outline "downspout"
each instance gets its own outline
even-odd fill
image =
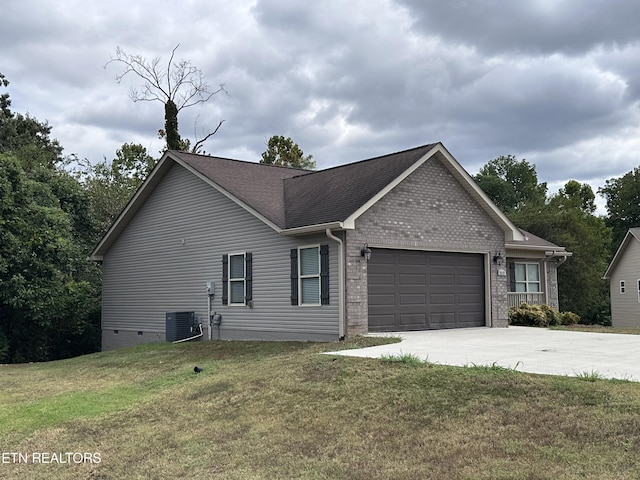
[[[343,241],[332,233],[329,227],[325,231],[327,237],[337,242],[339,246],[338,257],[338,268],[339,302],[339,340],[345,340],[345,316],[344,312],[345,300],[345,293],[344,282],[345,276],[344,253],[344,246]]]

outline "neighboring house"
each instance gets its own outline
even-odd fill
[[[440,142],[393,154],[315,172],[172,151],[167,151],[90,256],[103,264],[102,339],[104,350],[175,337],[174,312],[191,312],[180,320],[204,324],[204,338],[245,339],[335,340],[367,332],[489,326],[506,328],[508,306],[523,302],[557,304],[557,265],[570,254],[560,247],[517,229],[483,192]],[[214,313],[221,315],[220,326],[210,320]]]
[[[611,312],[612,326],[631,326],[636,327],[640,326],[640,227],[629,229],[608,267],[603,278],[609,280],[610,284]]]

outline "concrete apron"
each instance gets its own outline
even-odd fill
[[[403,338],[400,343],[328,353],[334,355],[377,358],[385,355],[398,356],[410,354],[435,364],[458,366],[488,366],[495,365],[531,373],[568,376],[595,375],[604,378],[613,378],[640,382],[640,335],[632,335],[584,332],[557,331],[540,328],[514,326],[507,328],[470,328],[406,332],[393,332],[369,335],[376,336],[394,336]]]

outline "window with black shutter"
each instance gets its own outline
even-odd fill
[[[292,305],[325,305],[329,304],[329,249],[328,245],[315,245],[291,250],[291,301]]]

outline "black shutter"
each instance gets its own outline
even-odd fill
[[[248,251],[245,255],[245,296],[246,302],[252,301],[252,253]]]
[[[228,255],[222,255],[222,305],[228,305]]]
[[[320,272],[321,294],[321,305],[329,305],[329,245],[320,245]]]
[[[291,305],[299,305],[298,298],[298,250],[294,248],[295,249],[291,249],[290,255],[291,261]]]
[[[509,292],[515,292],[516,290],[515,268],[515,263],[510,261],[508,265],[509,269]]]

